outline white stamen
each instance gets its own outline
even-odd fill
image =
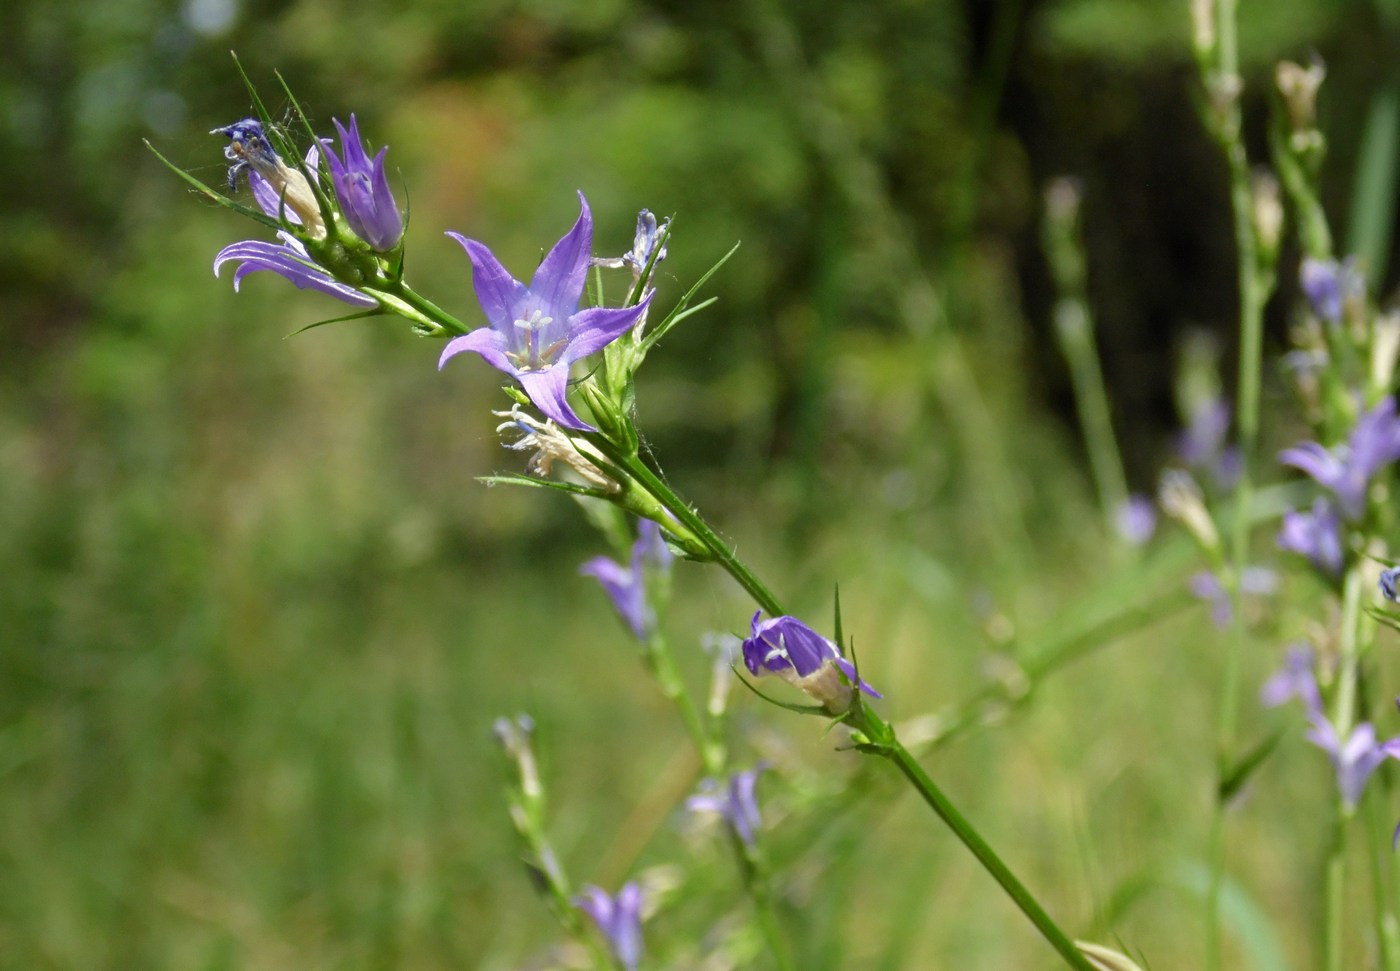
[[[534,309],[528,319],[516,319],[513,323],[516,328],[532,333],[542,330],[553,323],[553,317],[544,315],[541,309]]]

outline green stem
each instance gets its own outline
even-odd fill
[[[736,580],[763,610],[772,616],[783,616],[786,612],[773,594],[737,557],[732,550],[704,520],[634,454],[629,454],[603,435],[590,435],[587,439],[604,452],[608,459],[630,474],[636,481],[709,550],[714,560]]]
[[[751,851],[739,841],[736,835],[734,840],[744,873],[746,889],[754,903],[756,920],[772,955],[778,971],[793,971],[795,966],[780,928],[772,901],[765,863],[757,854],[757,850]]]
[[[467,334],[470,329],[462,322],[413,290],[407,283],[400,282],[395,294],[408,305],[428,319],[439,324],[445,330],[458,335]]]
[[[1325,872],[1324,947],[1324,971],[1342,971],[1342,934],[1343,900],[1345,889],[1345,836],[1346,816],[1340,814],[1334,822],[1333,837]]]
[[[877,746],[878,752],[892,762],[933,810],[973,854],[1047,941],[1061,956],[1070,967],[1082,971],[1094,971],[1093,966],[1059,927],[974,827],[952,804],[903,745],[894,737],[892,729],[865,708],[857,708],[856,727],[871,737],[886,739]]]
[[[662,692],[676,707],[701,759],[705,775],[720,779],[724,772],[724,746],[708,732],[699,711],[681,679],[667,642],[659,633],[653,633],[645,642],[646,660]]]

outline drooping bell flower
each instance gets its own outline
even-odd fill
[[[1341,525],[1338,515],[1327,500],[1318,498],[1309,512],[1289,511],[1284,514],[1281,530],[1277,538],[1277,545],[1282,549],[1303,555],[1322,573],[1335,578],[1342,573],[1344,551],[1342,544]]]
[[[1397,418],[1395,397],[1388,397],[1359,418],[1347,442],[1329,450],[1315,442],[1306,442],[1279,453],[1279,462],[1302,470],[1333,493],[1343,516],[1350,522],[1359,521],[1365,514],[1366,494],[1371,478],[1384,467],[1400,457],[1400,422]]]
[[[742,844],[750,848],[755,846],[757,834],[761,826],[761,818],[756,798],[756,784],[759,777],[768,767],[761,763],[753,769],[733,773],[725,785],[714,779],[708,779],[701,783],[701,791],[687,800],[686,807],[693,812],[719,813]]]
[[[836,644],[825,638],[797,619],[786,615],[760,622],[761,610],[752,617],[750,636],[743,642],[742,651],[746,666],[753,675],[775,674],[802,690],[821,704],[830,713],[839,715],[849,710],[855,699],[855,689],[877,698],[883,696],[858,677],[854,665],[844,657]]]
[[[638,537],[631,549],[630,563],[623,565],[603,556],[591,558],[581,566],[580,572],[599,580],[619,616],[637,639],[645,642],[656,624],[656,618],[647,596],[646,581],[648,573],[664,574],[669,571],[674,556],[666,545],[659,526],[654,521],[644,520],[640,523]]]
[[[640,961],[642,953],[641,910],[643,902],[643,890],[634,882],[627,882],[614,897],[594,885],[584,886],[582,894],[574,899],[574,904],[592,919],[605,939],[613,957],[625,971],[635,971]]]

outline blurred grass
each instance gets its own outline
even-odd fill
[[[745,18],[659,3],[420,3],[391,15],[331,2],[239,6],[225,29],[197,31],[199,4],[81,4],[101,20],[21,2],[0,14],[17,53],[0,71],[7,112],[0,172],[14,188],[0,211],[0,643],[0,965],[8,969],[541,967],[557,935],[521,868],[501,802],[490,720],[521,708],[537,717],[556,841],[574,878],[614,884],[639,867],[679,860],[694,867],[651,931],[697,949],[720,916],[744,912],[734,873],[667,808],[689,788],[690,754],[596,590],[574,571],[600,545],[566,503],[472,481],[517,459],[497,447],[487,410],[502,401],[485,367],[432,370],[438,348],[379,321],[282,336],[328,312],[323,301],[254,275],[238,295],[208,273],[214,251],[252,229],[188,194],[137,147],[142,133],[213,182],[224,168],[208,129],[247,112],[224,48],[236,44],[256,77],[281,67],[322,120],[353,110],[402,172],[412,206],[409,274],[422,291],[466,316],[472,307],[466,264],[445,228],[484,238],[516,269],[569,226],[578,187],[595,206],[598,251],[625,249],[637,207],[678,214],[662,297],[674,296],[738,238],[744,246],[716,282],[721,303],[668,341],[641,379],[642,420],[662,465],[797,611],[824,620],[838,580],[848,627],[896,719],[920,716],[974,693],[996,651],[1052,634],[1082,607],[1179,579],[1142,571],[1102,534],[1048,335],[1033,228],[1042,167],[1086,160],[1092,299],[1101,302],[1108,382],[1126,404],[1115,418],[1143,485],[1166,450],[1169,332],[1187,320],[1227,320],[1232,297],[1193,240],[1211,231],[1211,192],[1154,210],[1154,183],[1115,168],[1142,91],[1185,102],[1174,22],[1143,34],[1148,4],[1032,3],[1012,34],[1008,77],[982,71],[992,29],[976,4],[747,6]],[[1070,928],[1129,943],[1160,968],[1195,964],[1199,906],[1178,888],[1205,845],[1217,640],[1199,611],[1158,626],[1056,674],[1014,718],[929,756],[932,772]],[[765,711],[741,691],[734,734],[780,767],[761,790],[787,884],[782,913],[807,968],[1040,967],[1048,954],[971,860],[881,773],[863,771],[812,723]],[[1292,738],[1244,795],[1232,850],[1240,893],[1266,915],[1284,954],[1307,955],[1315,906],[1326,766]],[[692,634],[743,628],[750,608],[724,578],[683,564],[670,628],[694,684],[706,671]],[[1351,29],[1326,4],[1295,1],[1260,40],[1254,63]],[[1300,581],[1296,606],[1262,634],[1245,673],[1256,684],[1319,599]],[[1117,111],[1062,118],[1063,94],[1101,74]],[[1172,175],[1208,187],[1218,175],[1157,143],[1138,144]],[[982,426],[960,427],[952,379],[977,392]],[[1153,293],[1174,291],[1163,328],[1146,327]],[[870,802],[833,817],[848,786],[869,786]],[[1353,135],[1333,139],[1344,170]]]

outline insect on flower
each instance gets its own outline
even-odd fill
[[[261,122],[253,118],[246,118],[232,124],[212,130],[209,134],[223,134],[231,140],[224,150],[224,155],[231,163],[228,172],[229,189],[236,189],[239,173],[249,172],[249,185],[253,186],[253,173],[262,178],[293,213],[312,236],[319,238],[325,237],[325,228],[318,201],[305,174],[287,165],[272,146]]]

